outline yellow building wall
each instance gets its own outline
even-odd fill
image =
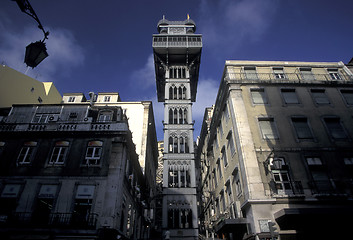
[[[40,104],[39,97],[42,101],[41,104],[54,104],[61,103],[62,99],[61,95],[52,82],[41,82],[19,72],[9,67],[4,65],[0,65],[0,108],[10,107],[14,104]]]

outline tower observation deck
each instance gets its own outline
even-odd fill
[[[157,93],[159,102],[164,102],[164,138],[163,161],[163,205],[162,228],[164,233],[168,231],[171,239],[198,239],[198,222],[196,188],[194,149],[193,138],[192,103],[196,101],[196,96],[202,45],[202,35],[195,34],[196,26],[193,20],[189,19],[182,21],[169,21],[163,17],[158,23],[157,28],[159,33],[153,35],[153,48],[155,67]]]
[[[196,28],[195,22],[191,19],[187,19],[183,21],[169,21],[163,18],[163,19],[159,21],[157,27],[159,34],[153,34],[153,46],[155,65],[156,80],[158,97],[158,101],[160,102],[164,101],[164,92],[166,77],[166,71],[170,65],[183,65],[188,66],[191,86],[191,100],[194,102],[196,98],[197,87],[202,46],[202,34],[195,34]]]

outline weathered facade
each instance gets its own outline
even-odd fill
[[[62,104],[48,105],[14,105],[8,116],[4,116],[0,124],[0,193],[0,217],[0,231],[3,239],[101,239],[127,238],[132,239],[149,238],[151,224],[149,202],[150,186],[147,182],[141,168],[127,118],[122,107],[106,104],[98,104],[93,101],[87,102],[83,94],[69,94],[64,96]],[[154,123],[149,126],[154,127]]]
[[[153,48],[155,64],[156,81],[158,101],[164,102],[164,141],[163,164],[163,218],[162,227],[167,236],[173,239],[196,239],[198,235],[197,200],[196,194],[195,167],[193,136],[192,103],[196,98],[197,85],[202,45],[201,35],[195,34],[196,26],[194,22],[190,19],[183,21],[169,21],[164,18],[157,24],[158,34],[153,34]]]
[[[200,216],[202,233],[208,237],[215,237],[232,239],[336,239],[346,235],[350,226],[349,219],[353,212],[353,194],[352,190],[353,158],[352,144],[353,130],[353,74],[342,62],[332,63],[322,62],[226,61],[223,75],[214,108],[206,110],[204,122],[200,137],[197,158],[201,160],[202,172],[202,183],[199,190],[203,193],[202,210]]]

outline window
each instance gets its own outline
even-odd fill
[[[311,186],[312,184],[312,190],[316,193],[326,193],[331,191],[332,189],[332,184],[327,174],[326,168],[323,164],[320,157],[306,157],[306,162],[307,162],[312,179]]]
[[[217,168],[219,181],[223,180],[222,179],[222,168],[221,163],[219,158],[217,161]]]
[[[62,165],[64,164],[66,155],[68,150],[69,144],[69,142],[67,141],[57,141],[53,150],[52,153],[51,157],[49,161],[49,164],[58,165]]]
[[[111,96],[104,96],[104,102],[110,102]]]
[[[101,111],[99,114],[98,121],[101,122],[108,122],[112,121],[112,112],[110,111]]]
[[[222,139],[223,137],[223,130],[222,121],[220,121],[218,130],[220,134],[220,138]]]
[[[325,89],[311,89],[311,94],[313,99],[316,104],[330,104],[330,102],[325,92]]]
[[[68,102],[75,102],[75,97],[69,97]]]
[[[168,186],[174,188],[190,187],[191,186],[190,173],[190,169],[188,165],[187,164],[183,164],[179,165],[171,164],[173,165],[169,165],[168,178]]]
[[[353,157],[345,157],[344,160],[345,168],[349,178],[352,180],[353,178]]]
[[[253,104],[267,104],[268,102],[267,97],[263,88],[257,88],[255,89],[250,89],[251,95],[252,100]]]
[[[213,173],[214,186],[215,188],[218,184],[217,177],[216,168],[215,170],[214,168]]]
[[[277,170],[273,170],[272,172],[276,190],[277,192],[277,194],[287,194],[292,192],[292,188],[289,176],[287,171],[285,170],[280,170],[282,171]]]
[[[299,104],[299,100],[297,96],[296,91],[295,89],[291,89],[285,88],[286,89],[281,89],[281,93],[284,101],[286,104]]]
[[[241,184],[238,170],[234,170],[236,171],[233,171],[233,185],[235,182],[236,192],[237,196],[239,197],[242,193],[242,188]]]
[[[256,67],[244,67],[245,78],[248,80],[257,80],[258,78],[257,79]]]
[[[328,72],[332,80],[341,80],[340,74],[338,73],[338,69],[336,68],[330,68],[332,69],[327,69]]]
[[[224,117],[226,121],[227,123],[229,119],[229,112],[227,104],[226,104],[224,108]]]
[[[234,155],[236,151],[234,141],[232,136],[232,132],[229,132],[228,137],[227,135],[228,144],[227,142],[227,147],[230,151],[232,155]]]
[[[353,90],[349,89],[341,89],[340,91],[347,105],[353,105]]]
[[[53,208],[54,200],[56,196],[58,185],[51,185],[43,184],[45,185],[41,185],[41,186],[37,199],[33,213],[32,217],[33,221],[45,224],[49,222],[50,214]]]
[[[304,68],[306,67],[302,68],[299,69],[303,80],[307,80],[310,81],[315,80],[315,76],[313,74],[311,70],[311,68]]]
[[[25,142],[23,147],[21,149],[19,155],[17,159],[17,163],[22,165],[26,164],[30,164],[32,159],[33,159],[34,154],[36,146],[37,146],[37,142],[29,141],[30,142]]]
[[[74,210],[72,214],[71,224],[74,226],[76,225],[80,225],[80,226],[84,225],[93,226],[94,223],[95,225],[95,218],[94,214],[91,213],[92,201],[94,194],[95,190],[95,186],[93,185],[78,185],[74,204]]]
[[[169,124],[187,124],[187,109],[181,108],[170,108],[169,111]]]
[[[277,129],[273,118],[269,117],[270,118],[260,118],[258,119],[261,132],[263,140],[264,139],[278,139],[279,137]]]
[[[15,211],[18,204],[17,205],[17,200],[19,196],[21,191],[22,185],[18,184],[6,184],[3,189],[0,196],[0,214],[2,217],[2,219],[8,220]]]
[[[285,79],[286,77],[285,75],[282,67],[274,67],[273,70],[274,75],[276,79]]]
[[[186,69],[183,67],[172,67],[174,68],[170,68],[169,71],[170,78],[186,78]]]
[[[33,119],[32,122],[35,123],[48,123],[48,122],[58,118],[59,115],[47,114],[36,114]]]
[[[299,140],[308,139],[313,139],[313,135],[311,129],[310,129],[308,121],[306,117],[292,117],[291,120],[296,133],[296,135]]]
[[[102,152],[103,141],[90,141],[87,148],[85,158],[85,163],[83,164],[90,165],[99,165],[100,163]]]
[[[221,153],[222,153],[222,157],[223,163],[225,167],[228,165],[227,156],[225,148],[223,146]]]
[[[168,209],[168,228],[171,229],[182,228],[180,229],[187,228],[185,229],[192,228],[192,211],[191,209],[187,209],[179,208],[175,205],[171,203],[170,202],[170,207],[172,207]]]
[[[226,210],[226,202],[224,194],[224,192],[222,189],[221,195],[220,193],[221,197],[222,208],[223,214]]]
[[[347,134],[345,130],[342,125],[339,117],[327,117],[323,118],[324,122],[329,133],[331,138],[336,139],[344,139],[348,138]]]

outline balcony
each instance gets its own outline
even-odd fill
[[[127,124],[123,122],[105,122],[87,123],[83,122],[73,123],[68,123],[59,122],[55,123],[0,123],[0,132],[45,132],[68,131],[73,131],[77,132],[82,131],[128,131]]]
[[[353,184],[352,180],[330,179],[331,180],[312,181],[308,182],[311,189],[312,194],[315,195],[324,196],[331,195],[338,196],[336,195],[347,196],[352,196],[353,192]]]
[[[249,74],[243,73],[233,73],[228,71],[226,77],[230,82],[237,83],[319,83],[342,84],[353,83],[353,78],[343,72],[339,73],[338,77],[333,78],[330,74],[313,74],[310,79],[304,75],[297,73],[287,73],[279,76],[272,73],[253,73]]]
[[[270,184],[271,193],[273,197],[282,197],[280,196],[287,197],[296,197],[303,196],[304,194],[304,189],[303,189],[301,181],[293,181],[279,182],[271,181]]]
[[[0,215],[0,226],[4,226],[9,227],[14,226],[18,227],[18,226],[35,228],[36,227],[51,227],[64,228],[87,229],[95,229],[97,221],[98,215],[93,213],[86,215],[74,213],[52,213],[48,215],[44,214],[35,215],[31,212],[18,212],[8,215]]]
[[[161,47],[162,48],[170,48],[168,47],[177,48],[177,47],[184,48],[189,48],[193,47],[200,48],[202,47],[202,43],[201,36],[154,36],[153,38],[153,42],[152,46],[155,48]]]

